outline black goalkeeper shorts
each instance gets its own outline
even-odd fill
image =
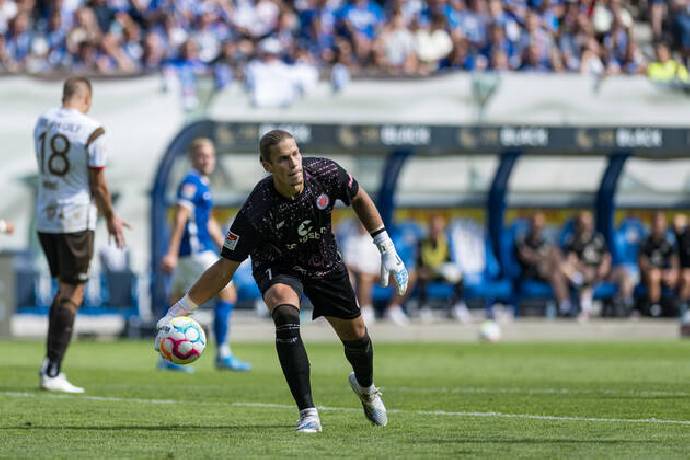
[[[253,274],[263,297],[271,286],[279,283],[289,285],[300,298],[304,293],[314,306],[313,319],[321,316],[334,317],[342,319],[352,319],[360,316],[361,312],[346,269],[340,270],[323,278],[306,277],[290,270],[283,270],[275,268],[268,270],[262,270],[259,275]]]

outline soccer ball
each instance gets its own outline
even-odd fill
[[[479,337],[480,341],[495,342],[501,339],[501,330],[499,326],[495,321],[488,320],[483,322],[480,326],[479,331]]]
[[[171,362],[178,364],[189,364],[199,359],[206,345],[206,339],[204,331],[197,321],[190,317],[180,316],[172,319],[162,331],[162,335],[159,346],[160,352],[163,358]]]

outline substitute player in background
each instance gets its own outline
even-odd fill
[[[220,227],[212,215],[213,202],[208,179],[215,167],[215,147],[209,139],[201,138],[192,142],[189,153],[192,169],[182,180],[177,191],[177,204],[172,232],[169,241],[167,254],[163,257],[162,268],[169,273],[175,271],[173,283],[171,304],[180,299],[198,277],[217,260],[218,248],[222,247],[224,240]],[[237,371],[250,371],[250,365],[237,359],[232,355],[228,341],[229,322],[236,299],[236,292],[230,281],[219,293],[214,309],[213,330],[217,345],[215,364],[216,368]],[[160,358],[159,369],[187,371],[193,368],[168,362]]]
[[[369,196],[345,170],[331,160],[313,157],[303,158],[293,136],[285,131],[275,129],[262,136],[259,147],[261,164],[271,176],[261,180],[247,199],[226,236],[221,258],[203,274],[186,295],[172,307],[158,325],[162,330],[173,317],[187,314],[221,290],[229,281],[242,261],[251,256],[253,274],[276,326],[276,348],[283,373],[300,412],[297,432],[321,432],[320,418],[312,398],[309,362],[300,333],[300,299],[303,291],[314,306],[314,317],[325,316],[344,345],[344,352],[353,369],[348,382],[360,399],[367,419],[379,426],[387,425],[387,414],[381,395],[373,381],[373,347],[331,229],[331,213],[337,200],[350,204],[382,254],[382,284],[387,285],[391,273],[400,294],[406,291],[408,279],[407,271],[384,227],[380,216]]]
[[[89,266],[93,255],[94,235],[98,209],[105,216],[108,231],[119,248],[124,246],[123,227],[129,226],[114,213],[105,176],[106,156],[105,130],[98,122],[86,116],[92,104],[92,85],[85,77],[70,77],[64,82],[62,106],[48,111],[39,117],[34,130],[34,142],[39,171],[39,180],[37,206],[37,229],[40,243],[48,261],[51,276],[59,280],[59,288],[50,307],[46,357],[40,370],[40,387],[45,390],[69,393],[83,393],[84,389],[71,384],[60,370],[67,347],[70,342],[77,309],[82,304]]]

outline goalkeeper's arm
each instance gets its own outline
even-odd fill
[[[154,349],[158,352],[161,339],[161,335],[171,320],[176,317],[187,315],[220,292],[229,282],[241,263],[221,257],[210,267],[205,271],[183,298],[169,308],[165,316],[159,320],[156,326],[157,332],[154,342]]]
[[[221,257],[210,267],[204,272],[184,297],[174,305],[170,307],[162,321],[173,317],[186,315],[219,293],[229,282],[240,264],[240,262]]]
[[[382,219],[372,200],[361,186],[351,201],[353,209],[366,229],[372,235],[374,243],[380,251],[382,259],[381,264],[381,282],[383,286],[387,286],[388,282],[389,274],[392,274],[399,294],[402,295],[407,291],[408,273],[404,264],[398,255],[392,241],[385,230]]]

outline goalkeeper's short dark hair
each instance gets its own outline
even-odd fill
[[[263,135],[260,140],[259,144],[260,158],[262,162],[271,163],[271,147],[278,144],[285,139],[289,139],[293,138],[293,135],[287,131],[278,129],[276,129],[268,132]]]

